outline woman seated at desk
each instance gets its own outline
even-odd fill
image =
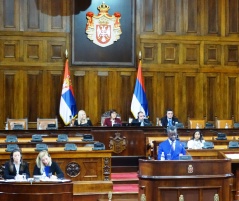
[[[64,178],[64,174],[57,163],[53,161],[49,153],[45,150],[42,150],[38,155],[36,159],[36,164],[34,168],[33,175],[44,175],[50,178],[51,179]]]
[[[122,126],[122,123],[120,119],[121,118],[117,118],[117,114],[115,110],[111,110],[110,113],[110,117],[105,119],[103,126],[111,127],[116,126]]]
[[[92,124],[91,120],[88,119],[86,115],[86,112],[84,110],[80,110],[78,113],[78,118],[75,120],[74,125],[77,126],[92,126]]]
[[[189,140],[187,144],[189,150],[190,149],[202,149],[202,148],[204,144],[205,140],[203,140],[203,138],[202,133],[198,130],[196,131],[195,131],[191,140]]]
[[[10,154],[10,160],[5,163],[4,173],[3,177],[5,178],[3,179],[17,179],[15,180],[23,179],[23,178],[19,176],[22,176],[24,174],[26,175],[24,179],[25,179],[29,178],[30,176],[29,170],[28,163],[22,160],[22,155],[20,150],[18,149],[14,149]]]

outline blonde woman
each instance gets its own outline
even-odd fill
[[[52,161],[50,154],[45,150],[42,150],[38,155],[36,159],[36,164],[34,168],[33,175],[44,175],[44,174],[51,179],[62,178],[64,178],[64,174],[56,162]]]
[[[74,125],[77,126],[92,126],[92,124],[91,120],[87,119],[86,112],[84,110],[80,110],[78,113],[78,118],[75,120]]]

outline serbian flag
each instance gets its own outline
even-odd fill
[[[148,114],[148,103],[145,91],[145,88],[143,80],[141,65],[141,59],[139,62],[137,76],[134,92],[131,104],[131,111],[134,117],[137,118],[138,114],[139,111],[145,112],[144,113],[147,118]]]
[[[71,119],[75,117],[77,114],[77,110],[76,103],[73,90],[72,84],[71,82],[69,68],[68,63],[68,59],[66,59],[65,66],[64,78],[63,82],[61,98],[60,103],[60,110],[59,108],[60,115],[65,125],[67,125],[71,123]]]

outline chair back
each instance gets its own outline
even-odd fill
[[[18,142],[17,136],[15,135],[7,135],[6,138],[5,142]]]
[[[68,140],[68,135],[66,134],[59,134],[57,140],[57,142],[67,142]]]
[[[8,130],[27,130],[28,128],[28,120],[27,118],[19,119],[13,119],[7,118],[7,126]]]
[[[215,124],[216,128],[227,128],[225,127],[229,128],[232,128],[233,126],[233,120],[229,120],[231,119],[227,120],[216,120]]]
[[[48,151],[48,147],[47,144],[42,143],[40,144],[36,144],[35,152],[36,151],[41,151],[45,150]]]
[[[45,130],[58,129],[58,119],[56,118],[37,118],[37,129],[40,130]]]
[[[239,148],[239,143],[236,141],[230,141],[228,147],[229,148]]]
[[[19,146],[16,144],[7,144],[7,147],[5,151],[7,152],[11,152],[16,149],[19,149]]]
[[[39,134],[36,134],[32,135],[31,143],[32,142],[42,142],[43,140],[41,135]]]
[[[204,144],[202,148],[205,149],[213,149],[214,147],[214,143],[212,142],[207,141],[205,142],[204,143]]]
[[[195,128],[201,129],[205,128],[205,123],[206,123],[205,119],[189,119],[188,122],[188,128],[193,129],[197,129]]]
[[[76,151],[77,149],[77,145],[73,143],[66,143],[65,146],[64,150],[67,151]]]
[[[179,123],[175,124],[176,128],[184,128],[184,124],[182,123]]]
[[[239,128],[239,122],[235,122],[234,124],[234,128]]]

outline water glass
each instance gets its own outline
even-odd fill
[[[22,176],[22,180],[25,181],[26,181],[26,173],[23,173]]]

